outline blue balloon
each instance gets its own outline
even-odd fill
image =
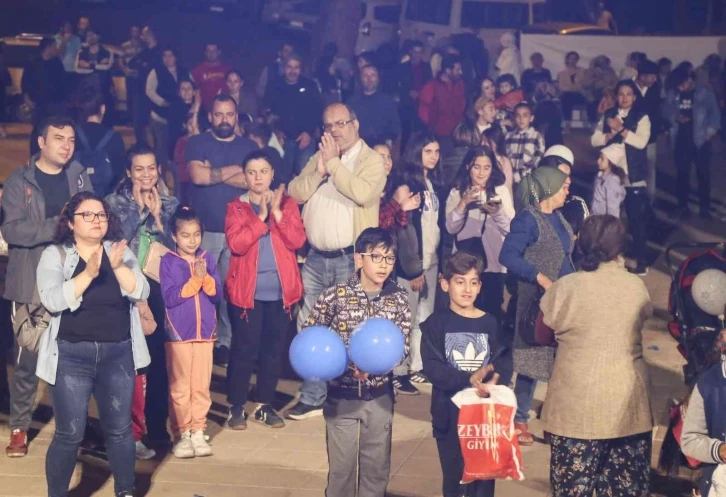
[[[347,368],[348,360],[346,347],[340,336],[328,328],[321,326],[313,326],[304,330],[293,339],[289,351],[291,365],[298,375],[305,380],[329,381],[342,375]]]
[[[375,375],[385,374],[389,372],[400,363],[404,356],[405,350],[405,340],[400,328],[391,321],[383,318],[372,318],[365,321],[352,335],[349,342],[349,348],[351,360],[360,371]]]

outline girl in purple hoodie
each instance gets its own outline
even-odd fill
[[[165,328],[167,337],[166,350],[167,369],[169,378],[171,430],[175,440],[173,452],[178,459],[212,455],[212,449],[206,441],[204,433],[207,415],[211,405],[210,386],[213,364],[213,344],[217,337],[217,321],[215,303],[220,300],[223,289],[214,258],[200,248],[203,231],[202,225],[197,215],[187,206],[178,209],[171,221],[173,239],[178,249],[163,256],[160,267],[160,282],[166,310]]]

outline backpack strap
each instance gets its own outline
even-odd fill
[[[75,131],[84,149],[84,150],[88,151],[92,150],[89,144],[87,136],[83,130],[82,127],[78,126]]]
[[[110,141],[113,137],[114,131],[113,129],[109,129],[99,142],[95,149],[96,152],[101,152]]]

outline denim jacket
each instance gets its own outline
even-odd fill
[[[57,341],[62,312],[66,310],[75,311],[81,304],[83,296],[76,299],[72,277],[79,260],[79,255],[75,247],[61,247],[66,253],[65,264],[61,267],[60,254],[56,245],[51,245],[43,251],[37,270],[38,289],[41,302],[52,315],[49,327],[40,340],[36,375],[51,385],[55,384],[58,361],[58,346]],[[146,367],[151,361],[142,329],[140,314],[134,302],[146,300],[149,294],[149,285],[141,270],[133,252],[128,247],[123,256],[123,263],[133,271],[136,277],[136,286],[131,295],[121,290],[123,296],[127,297],[130,301],[132,347],[135,369]],[[103,243],[106,253],[110,253],[111,241]]]
[[[159,230],[153,217],[147,207],[140,211],[137,204],[129,190],[122,190],[121,192],[108,195],[106,199],[111,209],[119,218],[124,239],[128,241],[128,245],[134,254],[138,255],[140,240],[140,232],[142,225],[145,225],[147,232],[158,241],[170,249],[175,249],[171,233],[170,221],[179,204],[178,200],[174,197],[160,194],[162,205],[160,215],[164,231]]]
[[[694,94],[693,111],[693,129],[694,143],[699,148],[706,143],[708,134],[714,135],[721,129],[721,119],[720,110],[715,95],[711,89],[701,86],[696,86]],[[680,111],[680,95],[678,91],[670,91],[667,96],[662,108],[663,118],[667,121],[670,126],[671,145],[675,145],[676,138],[678,134],[679,124],[675,121]]]

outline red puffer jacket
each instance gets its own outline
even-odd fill
[[[278,224],[270,213],[268,224],[260,220],[249,203],[249,198],[247,194],[228,203],[225,224],[225,231],[227,242],[231,252],[231,261],[225,284],[229,302],[240,308],[247,309],[254,308],[254,298],[257,281],[257,271],[260,237],[269,231],[282,289],[284,307],[288,309],[302,298],[303,288],[295,251],[304,245],[306,237],[297,203],[290,196],[283,197],[281,209],[283,213],[282,221]]]

